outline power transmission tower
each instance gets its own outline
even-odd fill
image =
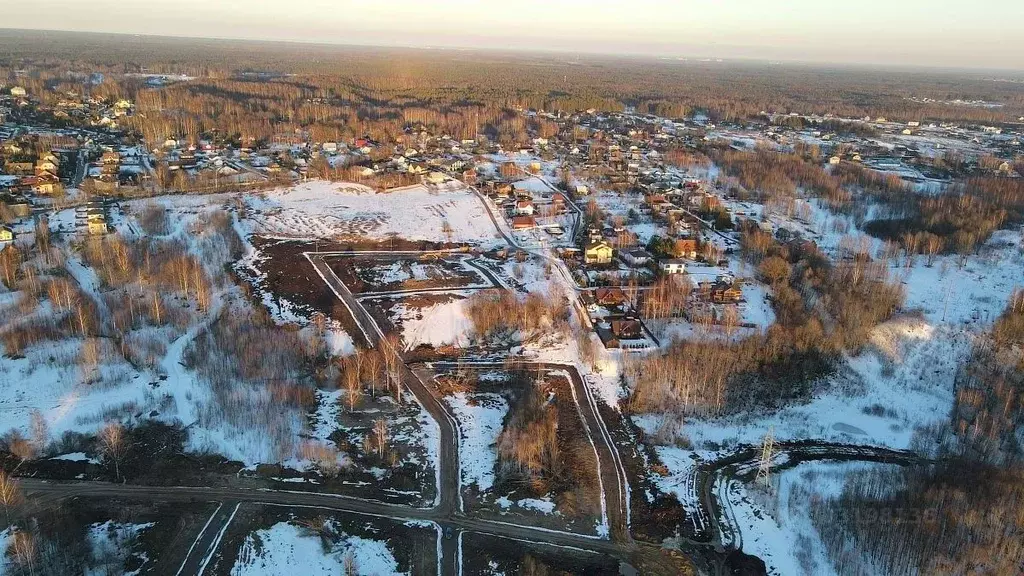
[[[765,487],[770,487],[770,478],[772,459],[774,455],[774,429],[772,425],[764,438],[762,446],[762,454],[760,460],[759,468],[756,480],[762,483]]]

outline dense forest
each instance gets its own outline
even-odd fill
[[[87,91],[96,98],[127,98],[139,105],[130,125],[150,141],[173,136],[190,138],[213,133],[225,138],[268,139],[305,130],[320,141],[352,136],[397,137],[409,123],[472,139],[479,133],[512,142],[525,136],[526,120],[509,112],[517,107],[569,113],[590,108],[618,112],[628,107],[675,119],[699,110],[714,120],[739,121],[757,117],[763,112],[832,114],[845,117],[885,116],[893,120],[944,120],[983,123],[1011,122],[1024,113],[1024,90],[1014,83],[994,82],[981,75],[966,73],[891,71],[879,72],[856,68],[766,67],[757,63],[687,62],[594,56],[568,63],[562,55],[461,51],[432,51],[65,33],[36,34],[10,30],[0,33],[0,77],[26,84],[33,94],[44,94],[43,86],[53,89],[49,97],[57,98],[62,91]],[[175,74],[189,77],[191,81],[156,87],[147,84],[147,74]],[[956,106],[942,103],[957,99],[980,99],[999,104],[993,107]],[[533,126],[542,136],[558,126]],[[15,75],[18,70],[31,70],[29,77]]]

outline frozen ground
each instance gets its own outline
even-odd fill
[[[733,517],[742,534],[742,548],[745,553],[755,555],[764,560],[769,575],[776,576],[807,575],[822,576],[836,574],[836,570],[827,556],[818,533],[810,519],[810,504],[821,499],[837,497],[841,494],[846,478],[853,472],[883,465],[862,463],[811,462],[802,464],[775,475],[771,492],[756,484],[746,484],[730,479],[728,485],[719,487],[718,493],[727,495]]]
[[[713,459],[738,444],[759,444],[770,427],[777,440],[819,439],[844,443],[909,448],[917,429],[947,419],[954,399],[954,380],[977,335],[990,326],[1024,276],[1020,231],[1003,231],[998,233],[961,269],[955,256],[940,257],[929,267],[921,256],[908,266],[893,267],[892,274],[903,282],[907,294],[904,313],[875,328],[863,352],[846,358],[835,375],[817,384],[811,400],[772,412],[757,412],[712,419],[687,419],[662,415],[634,416],[635,422],[661,444],[655,448],[670,474],[652,477],[662,490],[676,494],[690,513],[700,514],[694,487],[693,470],[700,462]],[[857,465],[804,464],[782,475],[778,503],[768,506],[733,480],[716,492],[728,496],[742,533],[743,550],[767,561],[771,574],[827,574],[833,571],[806,516],[806,503],[816,491],[838,490],[844,477]]]
[[[466,347],[473,329],[472,321],[465,314],[466,299],[456,298],[445,302],[419,307],[402,302],[392,308],[392,317],[402,325],[402,333],[406,348],[411,350],[421,345],[429,345],[435,347],[450,345]]]
[[[140,533],[154,525],[154,523],[140,524],[119,523],[111,521],[90,525],[85,538],[90,548],[90,556],[91,566],[85,567],[84,576],[105,576],[112,573],[131,574],[138,574],[141,570],[128,573],[123,571],[127,560],[133,556],[138,556],[144,566],[147,559],[145,554],[132,552],[133,544]]]
[[[969,333],[947,326],[936,328],[917,318],[903,317],[891,321],[875,329],[873,341],[878,343],[860,355],[851,358],[837,376],[821,384],[821,390],[806,403],[791,405],[772,413],[749,413],[706,420],[693,419],[679,425],[673,416],[652,415],[636,417],[635,421],[652,435],[669,424],[679,438],[686,438],[696,449],[712,451],[760,441],[769,428],[773,426],[777,440],[821,439],[850,443],[881,445],[897,448],[908,448],[916,428],[946,418],[953,399],[953,382],[959,363],[967,353],[972,339]]]
[[[447,241],[489,245],[496,241],[496,233],[483,205],[473,192],[457,184],[440,189],[429,189],[424,185],[415,185],[379,193],[362,185],[333,183],[325,181],[311,181],[296,186],[245,197],[250,212],[251,232],[261,235],[300,238],[333,238],[344,239],[362,237],[384,240],[392,235],[410,240]],[[445,232],[445,222],[450,228],[450,234]]]
[[[256,531],[247,537],[230,572],[231,576],[252,576],[285,574],[322,575],[326,576],[346,573],[350,565],[354,574],[391,575],[404,573],[398,571],[398,564],[387,542],[343,534],[338,542],[325,543],[316,532],[285,522],[280,522],[269,528]]]
[[[469,394],[460,392],[445,398],[459,423],[460,435],[459,458],[463,486],[475,484],[480,491],[486,491],[493,486],[497,461],[495,443],[503,428],[503,421],[508,410],[508,403],[500,394],[486,393]]]

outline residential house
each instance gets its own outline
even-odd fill
[[[116,177],[120,170],[121,157],[117,151],[107,150],[102,154],[101,161],[101,171],[102,175]]]
[[[535,207],[532,200],[525,199],[521,199],[516,202],[514,211],[516,215],[524,215],[533,216],[535,212]]]
[[[64,191],[63,185],[57,177],[51,173],[47,172],[37,177],[35,183],[32,187],[33,192],[38,195],[61,195]]]
[[[536,220],[531,216],[527,215],[513,216],[512,223],[512,230],[526,230],[536,228]]]
[[[620,339],[638,339],[643,337],[643,330],[641,322],[637,319],[629,318],[611,319],[611,333]]]
[[[698,296],[700,300],[717,304],[736,303],[742,300],[742,292],[737,284],[723,281],[717,281],[715,282],[701,282],[698,286]]]
[[[497,198],[509,198],[513,192],[513,188],[512,185],[505,183],[500,183],[495,186],[494,191]]]
[[[6,201],[7,207],[16,218],[28,218],[31,214],[31,205],[24,197],[18,196],[10,196]]]
[[[681,274],[686,272],[686,264],[684,260],[680,259],[669,259],[667,260],[662,260],[658,265],[660,270],[665,274]]]
[[[95,200],[89,202],[86,207],[80,208],[76,211],[79,225],[83,228],[86,233],[90,235],[102,235],[108,232],[107,216],[106,209],[102,201]]]
[[[511,180],[519,175],[518,169],[514,162],[503,162],[499,168],[499,172],[501,176],[507,180]]]
[[[551,201],[554,213],[560,214],[566,211],[565,205],[566,201],[565,196],[561,193],[555,193],[552,197]]]
[[[5,244],[13,242],[15,239],[15,234],[12,228],[5,225],[0,225],[0,244]]]
[[[603,287],[597,288],[594,292],[594,302],[598,305],[608,307],[617,307],[623,305],[626,301],[626,296],[622,289],[617,287]]]
[[[587,264],[608,264],[612,262],[614,251],[606,242],[597,242],[586,247],[584,253],[584,262]]]
[[[697,254],[698,246],[697,240],[693,238],[681,238],[674,241],[673,250],[676,257],[682,258],[695,259]]]
[[[12,97],[24,97],[28,94],[25,88],[20,86],[15,86],[11,88],[10,93]]]
[[[440,184],[445,182],[448,178],[441,172],[435,171],[431,171],[425,178],[426,182],[432,184]]]
[[[107,224],[105,219],[101,220],[91,220],[87,221],[87,233],[90,235],[102,235],[107,233],[108,229]]]
[[[15,161],[7,160],[4,165],[5,170],[8,174],[15,175],[26,175],[34,173],[34,164],[30,162]]]
[[[650,253],[643,249],[633,249],[620,252],[620,256],[625,263],[632,267],[641,267],[646,265],[654,259]]]
[[[643,328],[642,324],[639,320],[631,318],[612,319],[609,328],[599,326],[597,332],[605,346],[612,349],[621,348],[627,349],[646,348],[648,343],[643,337]]]
[[[37,175],[48,172],[55,175],[59,173],[60,164],[58,158],[52,154],[47,154],[47,155],[40,157],[35,164],[35,172]]]

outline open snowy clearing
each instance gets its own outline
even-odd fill
[[[825,550],[820,537],[810,518],[810,507],[813,502],[840,496],[846,479],[852,472],[885,465],[856,463],[811,462],[775,474],[770,492],[760,485],[730,480],[727,486],[719,487],[718,494],[727,494],[729,507],[742,537],[742,548],[745,553],[755,555],[764,560],[769,576],[807,575],[824,576],[837,573]]]
[[[466,314],[466,300],[462,298],[455,298],[443,302],[420,307],[412,306],[403,302],[396,304],[391,310],[394,321],[401,324],[401,330],[406,349],[412,350],[421,345],[428,345],[436,348],[447,345],[466,347],[473,330],[473,324]]]
[[[495,241],[496,232],[484,206],[472,191],[459,184],[440,188],[429,188],[425,185],[415,185],[379,193],[365,186],[349,183],[341,184],[324,181],[310,181],[296,186],[245,197],[252,233],[269,236],[346,239],[362,237],[381,240],[394,236],[412,240],[490,244]]]
[[[447,397],[446,401],[452,409],[460,425],[459,460],[463,487],[475,484],[480,491],[486,491],[493,486],[495,479],[495,469],[498,460],[496,451],[494,446],[503,428],[503,422],[508,410],[508,403],[501,394],[485,393],[468,394],[461,392]]]
[[[340,541],[326,545],[316,532],[285,522],[280,522],[267,529],[258,530],[247,537],[230,572],[232,576],[252,576],[285,574],[322,575],[326,576],[347,573],[350,569],[359,574],[388,575],[407,574],[398,570],[398,563],[386,542],[349,535],[343,535]]]

